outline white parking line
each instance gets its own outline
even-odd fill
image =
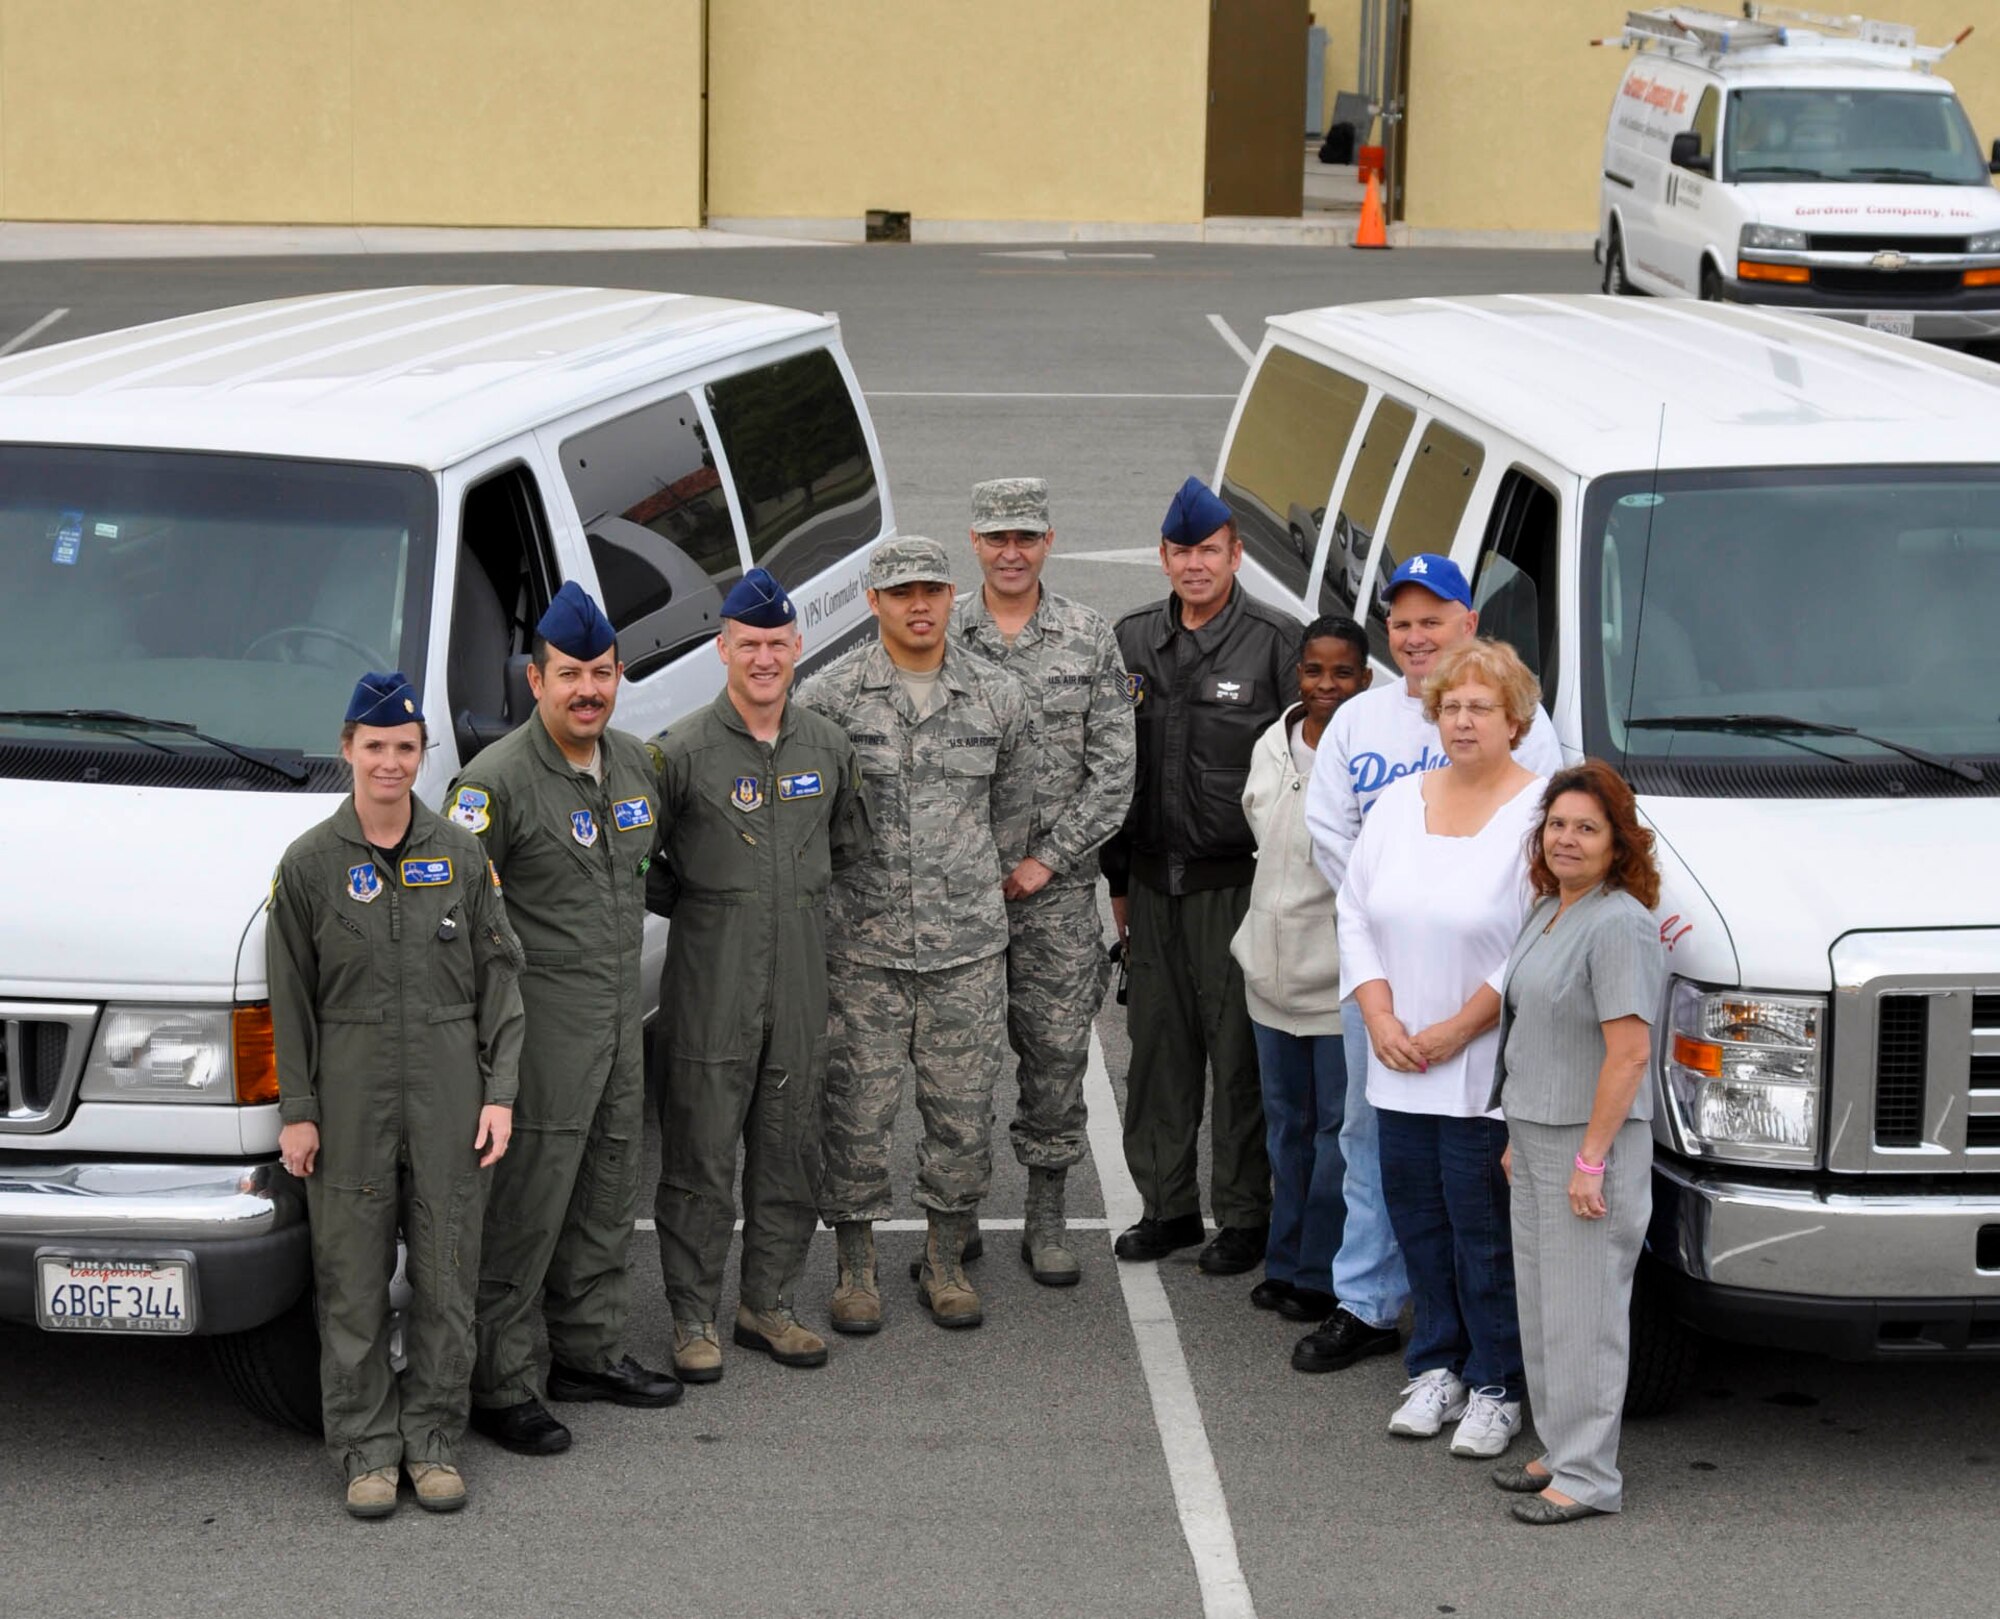
[[[927,1220],[905,1219],[873,1222],[877,1232],[925,1232],[929,1229]],[[987,1232],[1024,1230],[1025,1222],[1019,1218],[992,1218],[981,1215],[979,1222],[981,1230]],[[1070,1230],[1103,1231],[1115,1229],[1108,1218],[1071,1218],[1066,1223]],[[635,1220],[634,1230],[644,1232],[657,1230],[656,1221],[650,1217]],[[739,1218],[732,1228],[739,1233],[743,1230],[743,1223]]]
[[[1113,1260],[1138,1348],[1184,1536],[1194,1562],[1205,1619],[1255,1619],[1254,1604],[1242,1569],[1228,1508],[1170,1306],[1156,1264],[1131,1264]],[[1143,1206],[1124,1160],[1121,1119],[1098,1038],[1093,1030],[1084,1085],[1089,1120],[1088,1135],[1111,1227],[1115,1230],[1139,1218]]]
[[[961,400],[1125,400],[1148,401],[1210,401],[1235,400],[1234,393],[1124,392],[896,391],[870,391],[865,396],[871,401],[884,399]]]
[[[1208,321],[1247,367],[1254,362],[1254,352],[1244,344],[1220,314],[1212,313],[1207,316]]]
[[[50,311],[20,333],[0,344],[0,356],[8,355],[27,344],[70,312],[67,307],[58,307]]]

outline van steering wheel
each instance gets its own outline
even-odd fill
[[[384,669],[390,667],[390,661],[373,648],[346,632],[326,626],[306,623],[281,626],[267,631],[254,638],[239,654],[240,659],[248,660],[268,644],[288,638],[317,637],[328,640],[345,649],[360,655],[368,669]]]

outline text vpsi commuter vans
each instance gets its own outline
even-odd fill
[[[207,1334],[236,1391],[267,1416],[316,1427],[320,1404],[303,1192],[282,1169],[261,913],[278,855],[348,790],[337,739],[348,693],[363,670],[403,669],[420,689],[433,740],[416,789],[433,807],[460,763],[528,717],[528,638],[554,590],[573,578],[598,597],[617,628],[627,673],[614,723],[645,737],[714,696],[724,676],[713,646],[723,593],[752,564],[773,570],[798,601],[810,664],[869,627],[861,580],[870,549],[894,524],[870,421],[830,318],[740,302],[637,291],[467,285],[349,292],[220,310],[0,360],[0,986],[0,1316],[63,1333]],[[645,984],[656,994],[664,925],[649,919]]]
[[[1343,306],[1273,319],[1223,445],[1217,485],[1240,517],[1247,587],[1304,618],[1326,611],[1362,617],[1385,678],[1393,678],[1377,584],[1412,553],[1450,553],[1473,581],[1481,632],[1508,640],[1537,674],[1567,756],[1595,755],[1624,770],[1657,837],[1664,884],[1656,922],[1671,977],[1655,1025],[1655,1212],[1636,1296],[1630,1407],[1655,1409],[1672,1398],[1693,1366],[1688,1330],[1851,1357],[2000,1356],[2000,647],[2000,366],[1851,327],[1743,309],[1589,297],[1511,296]],[[1322,508],[1327,514],[1303,557],[1275,513]]]
[[[1632,12],[1616,42],[1638,47],[1614,97],[1604,144],[1597,252],[1606,293],[1638,292],[1803,309],[1907,336],[1962,340],[2000,336],[2000,201],[1990,171],[2000,170],[2000,142],[1984,150],[1951,86],[1930,70],[1953,46],[1922,46],[1904,25],[1753,7],[1749,20],[1680,6]]]

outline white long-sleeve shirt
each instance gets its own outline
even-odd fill
[[[1306,793],[1305,816],[1316,863],[1330,885],[1338,890],[1363,822],[1374,802],[1390,784],[1413,774],[1449,766],[1436,725],[1424,720],[1422,698],[1410,695],[1405,680],[1374,686],[1343,703],[1329,722]],[[1538,704],[1529,731],[1515,751],[1516,762],[1544,777],[1562,768],[1562,751],[1552,723]]]
[[[1402,778],[1380,793],[1352,849],[1336,908],[1343,999],[1372,979],[1388,982],[1395,1015],[1412,1035],[1459,1012],[1476,990],[1505,966],[1531,901],[1524,841],[1538,814],[1544,779],[1528,782],[1472,837],[1436,836],[1427,830],[1421,773]],[[1477,1037],[1455,1056],[1420,1073],[1399,1073],[1384,1066],[1370,1044],[1366,1093],[1371,1104],[1404,1112],[1464,1118],[1501,1115],[1487,1109],[1498,1050],[1498,1026]]]

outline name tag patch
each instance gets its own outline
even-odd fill
[[[654,821],[649,798],[640,797],[613,803],[614,826],[621,832],[654,825]]]
[[[1235,680],[1216,678],[1206,683],[1204,695],[1210,701],[1241,705],[1253,702],[1257,683],[1253,680]]]
[[[599,831],[593,815],[589,810],[578,810],[569,815],[573,838],[583,847],[592,847],[598,839]]]
[[[485,790],[470,786],[459,788],[447,813],[448,819],[476,834],[482,833],[490,828],[490,796]]]
[[[778,795],[781,800],[787,800],[820,796],[823,792],[822,776],[818,771],[781,776],[778,781]]]
[[[379,897],[383,886],[372,862],[347,868],[347,892],[349,897],[361,903],[371,903]]]
[[[432,859],[405,859],[401,865],[401,880],[405,888],[448,885],[453,879],[452,861],[448,858]]]

